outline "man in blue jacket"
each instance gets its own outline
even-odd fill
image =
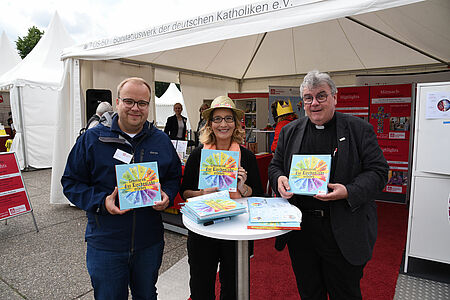
[[[128,299],[128,285],[134,299],[157,299],[156,284],[164,247],[163,228],[160,212],[172,204],[178,191],[181,174],[181,166],[180,161],[169,138],[147,121],[151,91],[149,86],[142,78],[129,78],[119,83],[116,103],[117,113],[94,128],[88,130],[80,136],[69,155],[64,173],[61,181],[65,195],[73,204],[86,211],[88,221],[85,237],[87,244],[87,268],[90,275],[96,299]],[[129,163],[148,162],[158,162],[162,200],[153,206],[129,210],[120,210],[117,204],[117,186],[115,174],[115,165]]]

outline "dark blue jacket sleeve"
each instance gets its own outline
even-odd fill
[[[90,184],[91,174],[89,167],[89,162],[87,158],[85,144],[87,135],[85,134],[79,138],[69,154],[64,173],[61,179],[61,183],[63,187],[63,192],[70,202],[83,210],[98,213],[106,213],[106,210],[102,209],[104,206],[104,199],[113,191],[109,192],[105,191],[101,186]]]

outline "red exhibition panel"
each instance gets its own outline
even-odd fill
[[[369,109],[369,86],[362,86],[360,87],[344,87],[338,88],[337,99],[336,111],[356,116],[364,119],[368,121]]]
[[[376,86],[370,87],[370,123],[372,124],[379,139],[409,139],[411,107],[411,90],[412,86],[409,83],[404,85],[396,85]]]
[[[24,188],[21,176],[19,174],[18,176],[14,176],[2,178],[0,178],[0,194],[4,192],[11,191],[18,189]]]
[[[408,182],[408,172],[409,140],[397,140],[379,139],[378,142],[389,165],[388,183],[383,191],[386,192],[406,194],[406,190]]]
[[[4,195],[0,196],[0,219],[18,215],[24,213],[31,211],[31,209],[25,190],[21,190],[23,191]]]
[[[1,155],[0,156],[0,176],[2,176],[12,174],[19,173],[19,169],[17,165],[16,160],[14,153],[5,153]]]
[[[14,153],[2,153],[0,156],[0,220],[6,218],[22,214],[31,211],[31,206],[26,193],[18,166],[16,158]]]

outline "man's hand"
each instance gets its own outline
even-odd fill
[[[162,211],[168,207],[169,203],[169,198],[167,194],[163,191],[161,189],[161,201],[155,202],[155,204],[152,208],[158,211]]]
[[[313,197],[315,198],[322,201],[329,201],[345,199],[348,197],[348,193],[346,188],[345,186],[341,184],[337,184],[329,183],[327,187],[333,191],[331,193],[325,194],[320,195],[318,194]]]
[[[117,214],[121,215],[131,210],[132,209],[121,210],[116,206],[115,201],[118,192],[118,188],[116,186],[112,194],[108,195],[105,199],[105,207],[110,214],[113,215],[117,215]]]
[[[278,191],[283,198],[288,199],[292,197],[293,195],[293,193],[288,191],[290,191],[290,188],[287,176],[280,176],[277,181],[278,185]]]

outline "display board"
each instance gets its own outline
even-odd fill
[[[374,86],[370,87],[370,117],[369,121],[373,126],[377,135],[378,141],[390,168],[388,176],[388,182],[383,191],[391,193],[406,194],[408,182],[408,166],[411,110],[412,88],[412,84],[405,84],[401,85],[390,85]]]
[[[338,87],[337,100],[336,111],[337,111],[359,117],[367,121],[369,116],[369,86],[361,86],[359,87]]]
[[[450,263],[450,216],[449,212],[450,190],[450,157],[447,152],[450,147],[450,107],[450,82],[417,84],[417,95],[414,131],[414,140],[412,164],[412,175],[407,243],[405,257],[405,272],[407,272],[408,262],[408,257],[414,257],[446,263]],[[449,102],[447,106],[442,102]]]
[[[32,212],[32,208],[24,184],[16,156],[14,152],[4,152],[0,154],[0,220],[6,219],[27,213]],[[33,214],[33,219],[37,232],[38,230],[37,225]]]

